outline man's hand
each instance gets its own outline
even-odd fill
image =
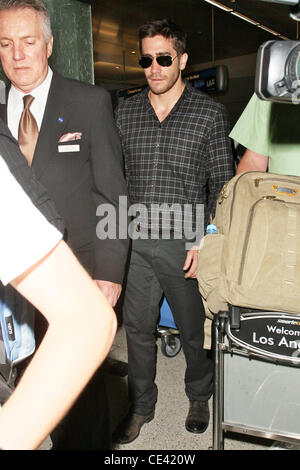
[[[95,280],[95,281],[100,289],[103,293],[110,304],[113,308],[115,306],[118,300],[122,290],[122,285],[108,281],[100,280]]]
[[[198,256],[199,246],[194,246],[188,251],[184,266],[183,267],[183,271],[187,271],[185,274],[185,278],[196,278],[197,273],[198,261]]]

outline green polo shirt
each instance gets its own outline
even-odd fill
[[[300,176],[300,105],[281,103],[276,103],[261,100],[254,94],[231,132],[229,136],[245,147],[259,154],[269,157],[269,163],[268,170],[273,173]]]

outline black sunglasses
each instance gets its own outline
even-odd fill
[[[173,62],[178,56],[177,54],[173,59],[171,56],[167,55],[162,55],[160,56],[155,57],[155,59],[159,65],[163,67],[167,67],[171,66]],[[139,65],[144,69],[148,68],[152,65],[153,59],[152,57],[146,56],[142,56],[139,60]]]

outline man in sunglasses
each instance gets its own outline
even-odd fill
[[[120,444],[129,443],[138,437],[142,425],[152,420],[157,399],[157,388],[154,381],[156,365],[156,327],[159,315],[159,303],[165,294],[180,332],[182,345],[186,360],[185,389],[190,405],[185,425],[187,430],[194,433],[202,433],[207,429],[209,421],[209,410],[208,401],[212,393],[212,362],[208,352],[203,349],[205,315],[196,279],[198,252],[197,241],[192,244],[183,227],[187,222],[183,208],[192,208],[192,236],[203,231],[204,225],[213,214],[218,194],[223,184],[233,176],[233,159],[229,137],[229,125],[225,108],[181,79],[188,59],[185,46],[185,33],[177,26],[167,20],[155,20],[140,27],[139,34],[141,58],[139,62],[144,71],[148,86],[143,92],[124,101],[117,107],[116,118],[122,142],[130,201],[142,209],[132,236],[132,250],[124,302],[124,324],[126,329],[128,350],[128,378],[131,407],[129,413],[113,433],[114,442]],[[201,224],[195,222],[198,207],[204,208]]]

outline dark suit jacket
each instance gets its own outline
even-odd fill
[[[101,204],[110,204],[116,209],[116,234],[118,238],[118,216],[119,196],[128,194],[124,176],[122,154],[118,134],[114,124],[112,108],[109,93],[102,88],[65,78],[54,71],[46,107],[32,164],[37,179],[43,184],[54,201],[59,212],[65,221],[67,242],[81,262],[94,278],[120,283],[123,279],[128,249],[128,240],[108,239],[100,240],[95,233],[100,219],[96,215],[96,209]],[[69,132],[81,132],[83,137],[79,140],[58,144],[60,137]],[[80,151],[58,152],[58,146],[79,145]],[[7,114],[6,105],[0,105],[0,116],[7,123]]]

